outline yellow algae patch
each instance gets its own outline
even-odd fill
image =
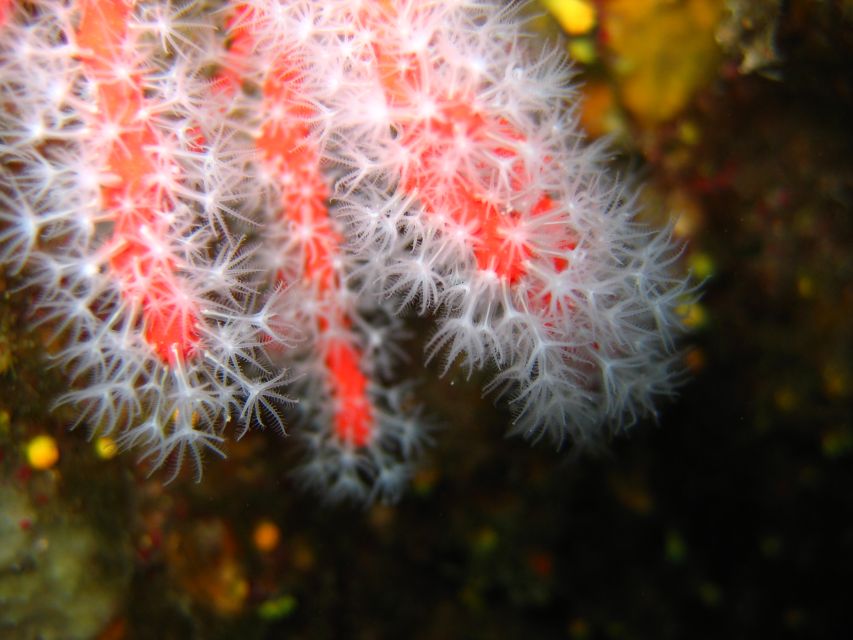
[[[569,35],[582,35],[592,30],[596,23],[597,18],[595,6],[590,0],[542,0],[542,4],[555,18]]]
[[[719,54],[715,34],[724,12],[724,0],[607,0],[602,11],[602,26],[609,49],[615,57],[613,71],[621,88],[622,103],[642,124],[653,125],[669,120],[681,112],[697,90],[712,78]]]
[[[265,601],[258,607],[258,612],[260,617],[265,620],[276,620],[285,618],[291,615],[297,609],[297,601],[295,597],[289,594],[286,594],[281,596]]]
[[[625,131],[625,124],[623,116],[618,107],[612,88],[608,83],[592,81],[583,86],[583,98],[580,114],[580,121],[582,127],[588,135],[595,138],[607,135],[617,135]]]
[[[51,468],[58,462],[59,456],[59,449],[56,440],[52,437],[48,435],[40,435],[31,439],[26,446],[26,455],[28,463],[33,469],[40,470],[45,470]]]
[[[701,252],[697,252],[690,255],[688,262],[689,268],[694,278],[700,282],[712,276],[716,273],[716,267],[713,258],[707,253]]]
[[[691,303],[682,304],[677,307],[677,311],[681,317],[684,324],[688,329],[697,330],[707,325],[708,321],[707,313],[702,305],[697,302],[689,302]]]

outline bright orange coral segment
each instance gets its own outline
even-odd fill
[[[331,374],[330,381],[334,387],[333,394],[336,405],[334,413],[334,427],[337,437],[342,441],[358,447],[366,446],[370,442],[373,429],[373,410],[368,398],[368,380],[359,367],[360,355],[352,345],[342,341],[333,341],[329,348],[326,363]]]
[[[81,5],[81,16],[77,37],[83,63],[91,72],[96,81],[99,113],[94,126],[98,128],[108,149],[106,171],[111,177],[110,184],[102,187],[104,202],[113,215],[114,228],[108,265],[119,281],[125,301],[139,306],[143,319],[145,340],[163,362],[172,363],[175,357],[188,358],[199,343],[198,308],[183,292],[165,243],[168,236],[168,216],[162,216],[172,205],[162,186],[156,184],[157,167],[149,150],[158,139],[146,123],[134,121],[145,101],[137,78],[109,72],[123,65],[122,51],[127,39],[127,25],[131,15],[131,5],[120,0],[110,1],[85,0]],[[178,168],[164,159],[165,170],[174,174]]]
[[[333,432],[341,442],[357,447],[369,446],[374,434],[374,410],[368,391],[368,380],[360,367],[361,351],[348,335],[351,324],[340,297],[346,293],[340,279],[338,266],[343,238],[334,226],[327,208],[329,188],[320,170],[320,156],[312,141],[306,119],[311,113],[301,92],[300,61],[280,57],[274,61],[263,86],[263,113],[267,114],[255,143],[266,164],[278,177],[283,217],[299,251],[299,271],[304,285],[317,297],[318,307],[326,310],[315,319],[325,357],[326,382],[333,407]],[[252,10],[241,4],[232,19],[231,69],[222,77],[227,86],[236,87],[242,82],[233,70],[243,68],[246,58],[253,49],[251,26],[253,18]]]
[[[410,172],[402,178],[401,184],[409,192],[416,193],[428,212],[448,211],[457,223],[465,225],[476,220],[474,253],[480,270],[493,272],[499,277],[515,285],[527,272],[526,262],[534,255],[534,248],[518,234],[513,233],[519,221],[518,211],[501,209],[507,204],[490,201],[489,195],[470,173],[478,168],[456,166],[453,156],[462,144],[490,151],[496,156],[508,159],[510,166],[510,185],[517,193],[529,186],[533,177],[525,174],[524,164],[513,149],[501,146],[498,140],[519,141],[524,138],[508,121],[483,114],[469,96],[430,95],[435,102],[432,116],[398,124],[403,128],[402,143],[414,157]],[[409,106],[411,112],[417,112],[417,102],[422,99],[422,75],[417,55],[390,53],[377,44],[373,48],[380,79],[388,101],[395,106]],[[386,32],[391,28],[395,11],[391,2],[375,0],[362,16],[368,26],[380,33]],[[530,211],[533,216],[545,214],[553,205],[549,197],[543,194]]]

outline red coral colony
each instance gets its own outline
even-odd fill
[[[638,223],[634,189],[609,174],[602,146],[583,143],[569,66],[557,49],[532,47],[517,12],[491,0],[372,0],[204,2],[37,0],[0,9],[0,91],[2,126],[0,182],[0,261],[37,290],[37,317],[54,335],[58,358],[72,385],[57,401],[77,406],[80,423],[142,453],[155,467],[190,457],[199,475],[204,452],[223,453],[225,436],[258,425],[284,429],[283,415],[296,415],[292,428],[307,450],[300,475],[331,499],[396,500],[424,443],[428,424],[411,383],[399,382],[400,338],[407,312],[435,320],[426,357],[492,374],[486,390],[506,400],[514,415],[512,433],[592,449],[654,410],[655,400],[671,391],[679,376],[675,340],[683,328],[676,308],[691,292],[673,265],[679,253],[669,234]]]

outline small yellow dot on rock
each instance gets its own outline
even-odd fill
[[[701,131],[699,127],[695,122],[689,121],[682,121],[678,127],[678,134],[680,141],[687,145],[695,145],[701,139]]]
[[[679,305],[676,309],[677,313],[680,315],[685,326],[691,329],[698,329],[705,326],[708,319],[704,307],[698,303],[693,302]]]
[[[580,63],[589,65],[596,61],[597,53],[596,46],[593,39],[586,37],[572,39],[568,46],[568,51],[571,58]]]
[[[54,466],[57,462],[59,458],[59,450],[55,439],[48,435],[39,435],[30,440],[26,447],[26,454],[29,465],[33,468],[39,470],[45,470]]]
[[[587,33],[596,25],[596,9],[589,0],[543,0],[543,3],[569,35],[581,35]]]
[[[118,445],[113,439],[107,436],[103,436],[96,439],[95,443],[95,451],[97,456],[105,460],[113,458],[118,452]]]
[[[797,291],[801,298],[809,298],[813,297],[815,288],[813,280],[808,276],[802,275],[797,278]]]
[[[709,254],[702,252],[696,252],[689,257],[689,266],[693,276],[696,280],[701,281],[714,275],[715,271],[715,266],[713,258]]]
[[[273,551],[278,545],[280,540],[280,529],[276,524],[268,520],[261,520],[255,527],[253,534],[253,542],[255,547],[260,551],[265,553]]]

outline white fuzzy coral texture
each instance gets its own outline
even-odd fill
[[[656,398],[671,392],[679,371],[675,339],[684,329],[676,308],[691,295],[686,280],[674,270],[680,251],[667,230],[655,231],[637,222],[636,191],[609,173],[603,145],[585,145],[577,117],[577,98],[566,60],[557,47],[537,47],[525,33],[517,9],[489,0],[403,0],[392,2],[293,2],[282,12],[279,3],[253,2],[268,29],[268,47],[288,48],[304,65],[307,91],[317,106],[312,124],[335,182],[333,202],[348,239],[351,282],[361,293],[384,297],[438,318],[437,329],[428,346],[428,355],[472,369],[487,367],[497,372],[487,389],[507,396],[515,414],[513,430],[535,440],[546,434],[559,445],[570,442],[579,448],[599,446],[612,433],[653,412]]]
[[[342,497],[395,499],[423,440],[421,414],[396,382],[398,319],[411,312],[436,319],[426,358],[495,372],[486,390],[506,398],[514,413],[511,432],[592,449],[648,413],[679,381],[677,338],[684,328],[676,308],[692,295],[686,279],[677,272],[679,249],[668,230],[652,230],[637,221],[636,190],[608,172],[605,147],[583,141],[569,66],[557,46],[542,46],[526,34],[517,6],[491,0],[332,0],[98,3],[93,0],[40,0],[15,6],[0,21],[0,259],[11,272],[21,272],[39,292],[37,317],[54,329],[61,346],[57,356],[75,385],[61,400],[81,406],[81,421],[145,452],[157,465],[218,452],[228,423],[283,425],[280,415],[289,395],[302,401],[309,476]],[[282,194],[292,193],[287,163],[299,149],[258,152],[259,136],[305,130],[304,146],[318,157],[313,183],[326,194],[327,221],[302,215]],[[322,277],[311,273],[311,228],[324,229]],[[112,50],[80,30],[99,10]],[[324,369],[347,355],[348,383],[324,383]],[[142,155],[139,182],[123,186],[121,176]],[[344,400],[323,398],[336,386],[350,395]],[[354,406],[360,414],[348,428],[344,412]],[[270,95],[295,101],[278,109]],[[120,97],[133,113],[114,108]],[[370,397],[352,399],[363,386]]]

